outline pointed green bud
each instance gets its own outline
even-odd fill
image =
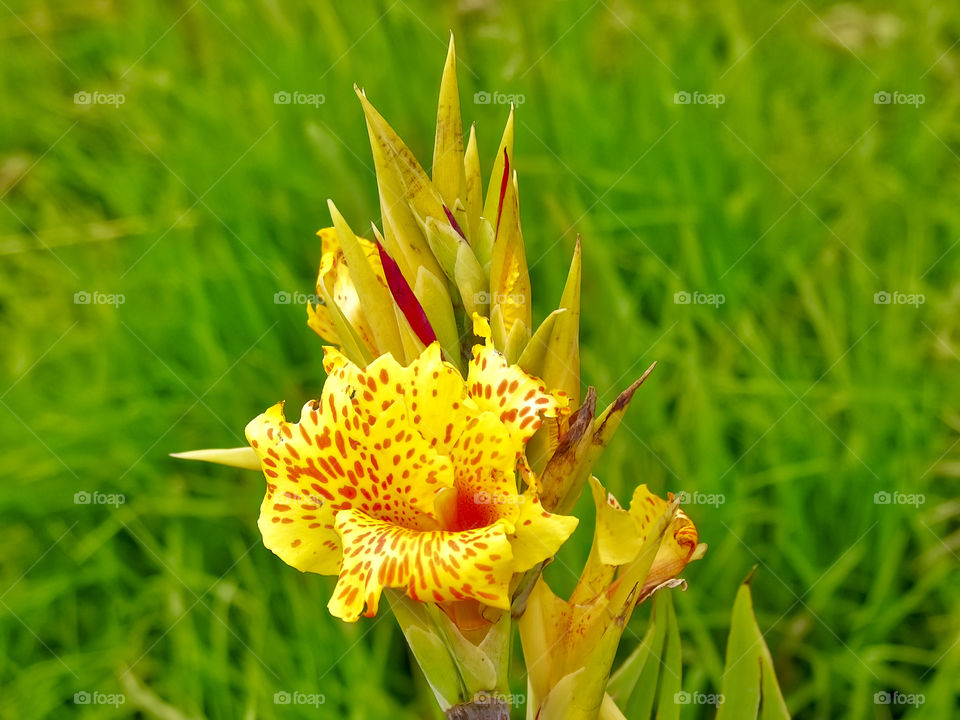
[[[509,158],[513,158],[514,132],[514,110],[512,106],[511,108],[505,128],[495,159],[484,202],[482,214],[495,228],[498,219],[502,186],[505,164],[505,153]]]
[[[452,209],[458,199],[463,197],[466,183],[464,161],[463,133],[456,70],[456,60],[454,40],[451,32],[448,52],[442,77],[438,109],[432,173],[433,182],[445,205]]]
[[[505,166],[504,201],[494,244],[490,275],[490,297],[491,309],[500,308],[507,332],[511,332],[515,322],[520,321],[529,331],[532,325],[531,310],[531,288],[520,223],[518,190],[515,172],[510,176],[509,159]]]
[[[560,308],[547,316],[535,332],[516,363],[526,372],[537,377],[543,378],[549,344],[554,332],[559,317],[568,312],[566,309]]]
[[[448,361],[459,368],[461,362],[460,353],[459,334],[453,309],[447,289],[446,283],[422,266],[418,272],[416,282],[413,289],[422,306]]]
[[[530,340],[530,328],[520,320],[516,320],[507,336],[503,352],[509,364],[516,364],[525,348]]]
[[[413,154],[356,85],[355,90],[360,100],[366,119],[376,173],[387,249],[396,260],[408,281],[415,280],[417,267],[423,265],[439,277],[441,271],[428,246],[416,217],[441,219],[445,217],[441,199],[433,184]]]
[[[477,231],[475,235],[471,236],[472,240],[472,245],[477,258],[481,265],[488,280],[490,275],[495,239],[495,231],[492,223],[485,218],[480,218],[477,227]]]
[[[469,245],[464,242],[459,245],[454,270],[453,280],[460,293],[462,301],[468,317],[472,317],[474,313],[487,317],[489,310],[489,294],[487,290],[487,279],[479,262]]]
[[[472,244],[476,243],[478,227],[482,211],[482,180],[475,124],[471,128],[464,159],[465,177],[465,205],[467,220],[467,225],[465,229]]]
[[[432,218],[427,218],[423,223],[424,232],[431,250],[436,258],[445,276],[451,280],[454,280],[454,270],[460,245],[467,245],[464,239],[457,233],[448,220],[439,220]]]
[[[581,265],[581,243],[578,237],[568,276],[559,307],[568,311],[558,318],[550,338],[542,372],[539,375],[550,389],[561,389],[571,400],[571,404],[575,406],[580,404],[579,323],[580,315]]]
[[[380,353],[391,353],[396,356],[402,349],[400,335],[392,310],[394,302],[389,290],[380,280],[356,236],[334,204],[332,200],[328,200],[328,205],[351,278],[363,308],[365,317],[370,327]]]

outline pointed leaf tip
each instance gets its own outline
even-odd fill
[[[251,447],[242,447],[238,448],[227,448],[207,449],[170,453],[170,457],[181,459],[207,462],[245,469],[260,470],[261,466],[259,458]]]

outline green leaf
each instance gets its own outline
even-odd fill
[[[663,598],[667,616],[666,641],[666,648],[663,659],[663,671],[661,675],[660,691],[656,716],[658,720],[679,720],[681,706],[677,697],[681,690],[682,682],[682,667],[681,642],[676,614],[672,600],[672,595],[667,591],[654,596]]]
[[[662,653],[666,638],[667,624],[664,617],[666,613],[664,605],[668,602],[662,595],[655,595],[650,623],[642,643],[627,660],[612,678],[610,691],[620,706],[625,708],[625,715],[633,720],[647,720],[651,715],[656,695]]]
[[[761,717],[765,720],[789,720],[789,714],[777,681],[771,656],[755,618],[749,584],[755,571],[751,571],[740,587],[734,605],[728,642],[722,686],[723,703],[718,706],[717,720],[737,720]]]

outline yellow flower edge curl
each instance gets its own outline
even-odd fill
[[[568,412],[566,396],[547,391],[540,380],[511,365],[490,344],[488,327],[482,318],[475,318],[475,332],[487,341],[474,347],[466,378],[442,358],[438,343],[431,344],[406,368],[388,354],[361,369],[333,347],[324,347],[327,378],[320,399],[305,404],[298,423],[286,422],[281,402],[248,423],[245,436],[260,460],[268,484],[258,523],[266,546],[288,564],[303,571],[339,577],[328,607],[333,616],[349,621],[376,614],[383,589],[400,588],[413,600],[441,603],[470,600],[508,611],[511,577],[554,555],[578,524],[577,518],[547,513],[540,505],[536,480],[523,458],[524,447],[545,418]],[[527,486],[521,494],[517,487],[518,469]]]

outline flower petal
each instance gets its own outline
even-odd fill
[[[521,572],[556,554],[562,545],[572,534],[578,525],[579,519],[573,516],[557,515],[546,512],[541,505],[535,489],[531,487],[520,497],[519,512],[515,532],[509,536],[514,556],[514,570]]]
[[[439,453],[446,455],[458,441],[470,417],[477,412],[476,406],[467,396],[463,378],[452,365],[442,360],[439,343],[432,343],[407,368],[407,380],[402,392],[410,416],[420,432]]]
[[[317,295],[328,295],[337,306],[344,317],[374,356],[380,354],[373,331],[367,319],[335,228],[330,227],[317,231],[322,243],[322,258],[317,280]],[[324,339],[339,346],[342,340],[336,329],[330,309],[319,303],[316,307],[308,307],[308,325]],[[376,245],[368,240],[358,237],[358,241],[378,282],[386,288],[386,282]]]
[[[406,594],[414,600],[444,602],[471,599],[505,610],[509,608],[509,582],[513,572],[511,548],[503,523],[461,532],[439,531],[418,532],[375,519],[355,509],[338,512],[335,526],[346,549],[338,582],[328,606],[331,614],[347,621],[355,621],[366,607],[366,616],[376,615],[383,588],[405,588]]]
[[[599,554],[604,564],[618,566],[628,564],[634,560],[658,520],[670,508],[670,502],[656,496],[643,484],[636,488],[632,497],[629,511],[622,509],[610,494],[606,504],[598,504],[597,534]],[[642,591],[660,584],[678,575],[688,563],[701,555],[706,546],[698,545],[698,534],[695,526],[686,513],[678,509],[676,515],[668,527],[652,565],[645,578]]]
[[[517,461],[520,453],[514,445],[508,430],[493,413],[484,411],[470,418],[457,442],[449,453],[454,469],[454,481],[457,492],[457,506],[456,529],[463,530],[491,524],[502,519],[512,523],[516,520],[522,500],[517,492],[516,477]]]
[[[334,560],[322,564],[312,559],[310,566],[301,566],[304,557],[337,552],[330,542],[334,515],[341,511],[355,508],[385,522],[416,529],[433,529],[439,527],[433,504],[439,490],[454,485],[450,460],[438,454],[411,424],[406,405],[395,387],[406,379],[402,368],[389,356],[382,356],[364,373],[333,348],[328,348],[326,362],[329,375],[321,400],[308,403],[303,409],[299,424],[285,422],[281,403],[252,421],[246,428],[247,439],[260,457],[267,480],[267,491],[260,522],[265,544],[289,564],[306,571],[319,567],[329,573]],[[312,509],[303,510],[300,498],[307,498]],[[390,398],[377,404],[378,397]]]
[[[554,417],[567,408],[568,403],[565,395],[549,393],[540,380],[526,373],[517,365],[508,365],[506,358],[490,345],[475,345],[468,371],[467,386],[468,394],[480,408],[495,413],[508,429],[516,446],[520,451],[542,423],[542,417]]]

